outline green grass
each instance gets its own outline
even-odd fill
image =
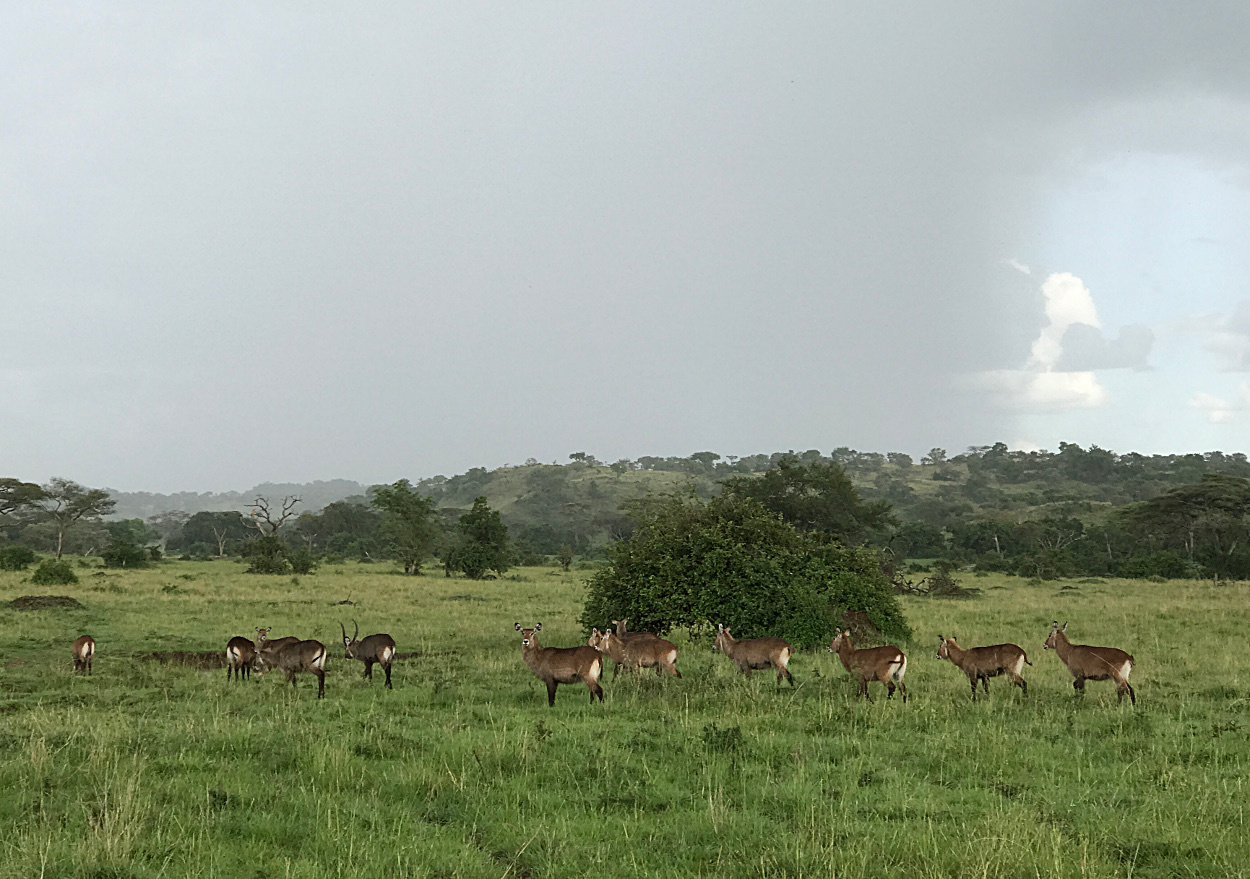
[[[978,578],[982,598],[963,601],[908,599],[905,609],[918,637],[908,652],[910,702],[856,702],[854,685],[828,653],[800,654],[791,664],[800,686],[778,689],[770,672],[745,678],[705,645],[681,642],[683,680],[633,675],[606,682],[607,703],[591,706],[584,687],[562,686],[554,710],[522,661],[513,623],[542,621],[544,645],[577,643],[583,574],[524,568],[497,582],[395,575],[380,566],[331,566],[299,579],[246,576],[236,562],[176,563],[127,574],[80,569],[81,585],[40,590],[19,574],[0,573],[0,601],[39,591],[73,595],[85,611],[0,611],[0,877],[496,877],[673,876],[1138,877],[1250,875],[1245,806],[1250,790],[1245,642],[1250,596],[1246,584],[1107,582],[1029,585],[1012,577]],[[423,654],[396,665],[394,692],[368,685],[335,647],[321,703],[307,675],[294,690],[276,675],[228,685],[224,674],[143,661],[137,655],[154,650],[213,650],[261,625],[338,645],[338,619],[390,632],[403,650]],[[1076,642],[1113,644],[1136,654],[1137,709],[1117,705],[1112,684],[1091,682],[1083,699],[1074,697],[1067,671],[1041,644],[1056,617]],[[963,674],[934,656],[939,631],[970,645],[1014,640],[1029,653],[1029,697],[995,679],[989,700],[971,704]],[[71,675],[69,644],[85,631],[99,642],[93,676]]]

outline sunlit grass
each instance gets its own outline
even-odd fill
[[[1250,758],[1244,643],[1250,589],[1243,584],[1106,582],[1029,584],[1006,576],[969,579],[984,592],[975,600],[906,599],[916,642],[907,646],[909,703],[855,701],[855,685],[827,652],[800,653],[791,664],[799,687],[778,687],[770,673],[743,678],[724,657],[680,637],[682,680],[645,674],[606,680],[607,703],[591,706],[583,686],[561,686],[554,710],[523,662],[513,623],[543,622],[544,645],[579,643],[580,574],[521,568],[496,581],[397,576],[383,566],[331,565],[301,579],[249,576],[234,562],[176,563],[124,574],[81,568],[82,584],[53,590],[32,588],[21,574],[0,574],[0,601],[44,590],[73,595],[86,610],[19,612],[0,607],[0,877],[505,876],[1061,876],[1247,876],[1244,802]],[[262,627],[322,640],[333,649],[324,701],[307,676],[293,689],[276,674],[228,685],[224,673],[143,661],[149,652],[223,650],[228,637]],[[1116,704],[1113,684],[1090,682],[1085,698],[1074,697],[1068,672],[1042,644],[1051,620],[1067,621],[1073,641],[1120,646],[1136,655],[1137,709]],[[1028,652],[1029,696],[995,678],[989,699],[973,704],[962,672],[935,657],[938,632],[970,645],[1014,640]],[[361,680],[362,665],[342,660],[338,626],[355,618],[363,633],[388,630],[412,657],[396,665],[394,692]],[[92,677],[71,675],[70,643],[85,631],[99,643]]]

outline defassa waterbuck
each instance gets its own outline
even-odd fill
[[[682,673],[674,666],[678,656],[678,649],[674,643],[650,633],[631,633],[626,636],[617,635],[610,629],[601,634],[595,629],[598,639],[598,648],[615,661],[613,679],[622,666],[629,670],[635,671],[640,668],[654,668],[659,676],[666,670],[673,676],[680,678]]]
[[[1064,662],[1074,677],[1073,686],[1077,693],[1084,694],[1085,680],[1114,680],[1117,685],[1117,703],[1121,702],[1125,692],[1130,696],[1131,703],[1135,706],[1135,692],[1127,680],[1135,663],[1134,657],[1118,648],[1071,644],[1066,635],[1067,622],[1061,627],[1058,621],[1053,621],[1051,632],[1044,644],[1044,649],[1054,649],[1059,658]]]
[[[793,653],[793,648],[781,638],[771,637],[737,640],[732,637],[730,628],[720,623],[713,647],[719,650],[735,663],[743,674],[749,676],[753,669],[775,668],[778,685],[784,679],[794,686],[792,675],[788,670],[788,662]]]
[[[867,700],[871,701],[868,684],[873,681],[879,681],[887,687],[887,698],[892,698],[896,687],[901,691],[903,703],[907,702],[907,690],[903,680],[907,665],[906,655],[897,647],[892,645],[874,648],[854,649],[850,640],[850,629],[838,631],[828,650],[837,654],[847,671],[858,677],[860,694]]]
[[[599,680],[603,665],[602,656],[596,648],[586,645],[570,648],[544,648],[539,643],[535,634],[542,629],[540,621],[532,628],[522,628],[518,621],[514,629],[522,633],[523,660],[547,688],[549,707],[554,705],[558,685],[583,682],[589,690],[592,704],[597,697],[602,703],[604,696]]]
[[[324,669],[327,653],[325,646],[317,640],[297,640],[282,639],[277,642],[267,642],[259,652],[256,661],[256,668],[262,672],[270,668],[281,669],[294,688],[297,673],[310,673],[318,678],[318,699],[324,697],[325,674]]]
[[[233,675],[235,681],[249,677],[257,655],[257,649],[253,642],[241,636],[236,636],[231,638],[227,645],[225,653],[227,668],[227,680],[229,681]]]
[[[359,629],[358,625],[354,619],[354,635],[349,639],[345,631],[345,627],[340,623],[345,651],[345,658],[359,660],[365,664],[364,677],[371,681],[373,664],[380,664],[384,669],[386,678],[385,687],[392,690],[391,675],[392,664],[396,651],[396,643],[390,635],[382,633],[370,635],[362,640],[357,640]]]
[[[955,638],[944,638],[939,634],[938,660],[947,659],[966,674],[970,682],[973,701],[977,699],[977,682],[981,683],[984,691],[988,696],[988,678],[1004,674],[1027,695],[1027,684],[1021,676],[1023,665],[1030,664],[1024,650],[1017,645],[1010,643],[964,649],[958,645]]]
[[[75,640],[72,650],[74,672],[82,674],[91,674],[92,661],[96,648],[95,640],[90,635],[83,635]]]

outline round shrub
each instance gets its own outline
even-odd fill
[[[17,571],[23,570],[31,564],[35,562],[37,557],[34,551],[24,545],[12,544],[0,548],[0,570]]]
[[[38,585],[70,585],[78,583],[79,579],[70,563],[63,559],[45,559],[31,576],[31,583]]]
[[[636,510],[640,524],[630,539],[610,547],[608,561],[589,581],[589,596],[580,622],[588,629],[625,616],[637,630],[663,633],[677,626],[708,630],[720,622],[732,626],[736,637],[779,636],[802,648],[825,643],[848,612],[860,612],[889,637],[906,639],[911,634],[874,551],[825,542],[796,530],[753,498],[727,494],[704,503],[694,498],[666,497],[649,501]]]

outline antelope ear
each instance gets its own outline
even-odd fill
[[[718,630],[719,632],[723,632],[725,628],[723,624],[722,622],[722,624],[718,624]]]
[[[1065,632],[1068,623],[1066,621],[1060,629],[1061,632]]]
[[[542,626],[541,622],[537,622],[535,626],[534,632],[535,631],[541,631],[542,627]]]
[[[514,624],[515,630],[520,631],[522,627],[520,626],[519,622],[518,622]]]

